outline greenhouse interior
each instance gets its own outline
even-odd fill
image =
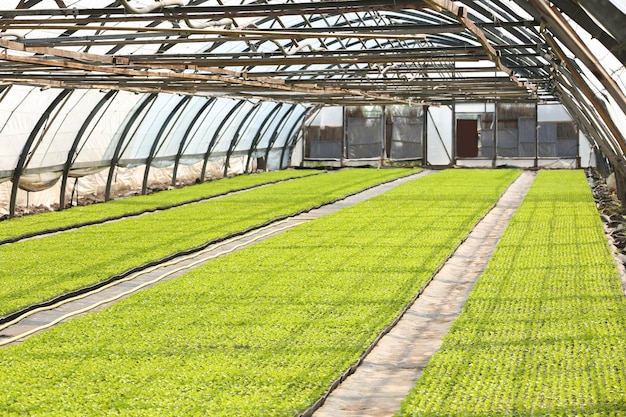
[[[626,0],[456,0],[9,0],[0,5],[0,300],[0,416],[297,416],[301,417],[512,416],[626,416]]]

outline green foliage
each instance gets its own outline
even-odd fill
[[[409,182],[379,197],[300,226],[264,242],[216,260],[181,277],[134,295],[106,310],[69,321],[22,344],[0,350],[0,365],[4,374],[0,381],[0,415],[104,415],[293,416],[310,406],[350,366],[414,296],[475,223],[491,207],[518,171],[450,170]]]
[[[505,232],[485,272],[477,282],[459,317],[444,340],[441,350],[434,355],[409,397],[404,402],[399,416],[616,416],[626,413],[626,305],[617,273],[588,184],[582,171],[541,171],[526,198]]]
[[[372,170],[348,170],[302,178],[198,203],[104,224],[69,231],[59,234],[0,246],[0,316],[63,293],[96,283],[150,261],[155,261],[173,253],[200,246],[212,240],[254,227],[281,216],[290,215],[333,200],[368,187],[415,171],[404,169]]]
[[[129,197],[92,205],[75,207],[63,211],[49,212],[4,220],[0,224],[0,241],[42,231],[68,227],[73,225],[148,211],[165,208],[238,190],[288,179],[297,178],[315,174],[320,172],[313,170],[282,170],[251,175],[242,175],[231,178],[225,178],[187,187],[157,192],[149,195]]]

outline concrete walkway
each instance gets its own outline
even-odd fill
[[[365,358],[360,366],[330,394],[321,407],[313,413],[313,417],[376,417],[391,416],[399,410],[402,401],[412,388],[431,357],[441,346],[442,340],[453,322],[460,313],[473,285],[484,270],[510,219],[521,203],[535,177],[535,172],[524,171],[518,179],[510,186],[496,205],[477,225],[448,261],[444,265],[402,318],[379,342]]]

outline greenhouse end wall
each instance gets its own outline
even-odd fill
[[[495,167],[501,165],[527,167],[550,166],[571,168],[590,165],[590,157],[581,158],[581,143],[587,142],[581,135],[577,126],[562,105],[553,104],[539,104],[535,102],[500,102],[496,103],[458,103],[447,106],[400,106],[330,107],[322,108],[303,126],[304,137],[302,145],[303,166],[317,166],[325,164],[340,166],[370,165],[374,162],[418,161],[425,166],[470,166]]]

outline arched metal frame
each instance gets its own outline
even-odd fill
[[[216,98],[212,98],[207,100],[194,116],[192,120],[189,124],[184,134],[181,139],[178,151],[176,155],[175,160],[172,176],[172,186],[176,186],[176,182],[179,164],[185,147],[193,129],[198,121],[202,115],[211,105],[215,103]]]
[[[89,125],[96,115],[104,105],[116,95],[117,91],[110,89],[91,111],[79,129],[71,146],[64,166],[61,183],[59,202],[59,210],[63,210],[65,207],[65,194],[68,178],[73,162],[78,154],[77,153],[77,149]]]
[[[245,101],[239,101],[230,109],[227,115],[223,118],[213,136],[210,142],[204,155],[200,181],[204,182],[205,178],[205,174],[209,159],[211,155],[211,152],[217,141],[221,133],[221,131],[227,124],[231,117],[237,112],[240,107],[246,103]]]
[[[224,165],[223,175],[225,178],[228,174],[228,170],[231,157],[240,139],[241,131],[245,128],[247,124],[251,123],[252,119],[252,115],[256,113],[260,110],[261,103],[257,101],[240,122],[232,139],[229,147],[227,151],[225,160]]]
[[[282,147],[281,156],[281,163],[280,167],[281,169],[285,168],[282,161],[285,161],[285,154],[287,150],[291,151],[296,141],[298,133],[298,130],[301,126],[302,121],[305,119],[306,113],[307,112],[303,112],[294,123],[291,129],[290,133],[287,137]]]
[[[110,201],[110,193],[114,176],[115,169],[120,159],[122,149],[126,139],[134,123],[147,106],[156,99],[157,95],[156,93],[152,93],[144,98],[133,113],[129,118],[121,133],[112,156],[110,163],[105,190],[105,201]]]
[[[285,128],[283,124],[291,115],[295,111],[297,107],[293,106],[281,117],[278,123],[278,126],[282,126],[282,128],[277,128],[274,132],[269,140],[268,144],[265,151],[264,160],[267,162],[269,158],[269,154],[275,143],[278,137],[280,132]]]
[[[191,96],[184,96],[176,105],[172,111],[166,116],[159,131],[155,137],[151,148],[148,156],[146,160],[143,180],[141,192],[144,196],[147,192],[149,173],[151,166],[152,162],[157,151],[158,146],[170,122],[189,101],[191,98]]]
[[[111,158],[105,198],[109,199],[113,173],[125,148],[133,139],[131,129],[144,107],[160,93],[213,97],[208,101],[218,103],[217,96],[260,103],[269,101],[292,106],[286,114],[294,114],[297,104],[309,109],[319,105],[380,105],[397,104],[446,106],[465,101],[534,101],[562,102],[580,126],[595,126],[600,133],[589,135],[599,148],[615,154],[609,158],[615,169],[623,169],[626,180],[626,135],[604,107],[615,104],[618,116],[626,113],[626,96],[578,35],[577,25],[599,41],[624,67],[626,53],[618,47],[626,42],[621,26],[625,14],[606,0],[589,7],[567,0],[462,1],[430,0],[416,2],[411,0],[315,1],[294,3],[243,1],[236,5],[206,0],[193,0],[185,6],[163,7],[147,13],[137,13],[109,0],[76,1],[72,9],[40,7],[40,0],[21,1],[19,9],[3,11],[0,21],[8,34],[0,38],[4,53],[0,83],[23,84],[44,88],[126,90],[142,94],[142,105],[128,118],[120,136],[110,135],[115,149]],[[224,173],[246,126],[259,126],[247,152],[246,171],[264,133],[282,111],[269,106],[236,119],[233,112],[244,109],[233,102],[231,111],[213,123],[217,128],[204,154],[202,180],[213,149],[221,150],[229,139]],[[174,166],[173,184],[194,126],[210,107],[208,103],[186,121],[176,154],[169,155]],[[173,139],[166,127],[175,116],[167,116],[148,153],[142,188],[145,193],[150,167],[161,146]],[[17,187],[36,136],[28,136],[14,168],[10,213],[14,215]],[[63,168],[62,190],[66,185],[79,142],[89,139],[84,121],[67,145],[67,159]],[[241,122],[233,138],[222,134],[227,123]],[[134,34],[122,29],[128,21],[143,27]],[[269,155],[279,135],[270,135],[265,154]],[[89,118],[103,105],[99,103],[92,108]],[[609,100],[598,97],[604,88]],[[211,31],[198,27],[206,23]]]
[[[32,146],[40,132],[41,129],[53,112],[71,92],[71,90],[62,90],[47,108],[40,117],[38,121],[33,128],[29,136],[24,145],[18,161],[14,170],[12,180],[12,186],[10,199],[9,214],[12,218],[15,214],[17,195],[20,179],[23,173]]]
[[[264,131],[265,127],[270,121],[274,117],[275,113],[283,107],[283,103],[277,103],[264,119],[258,129],[253,139],[248,151],[247,156],[244,172],[249,174],[250,159],[251,161],[252,156],[256,151],[260,140]]]

